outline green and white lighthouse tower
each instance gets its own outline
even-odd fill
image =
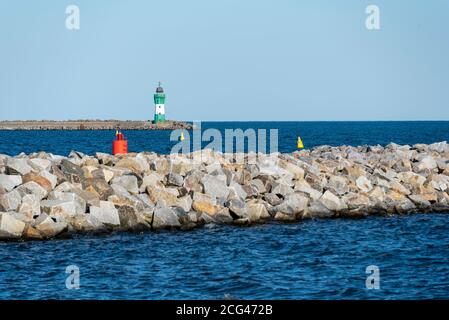
[[[156,123],[165,121],[165,94],[160,82],[159,83],[159,84],[154,95],[155,111],[154,118],[154,122]]]

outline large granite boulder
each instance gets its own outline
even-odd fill
[[[20,239],[25,228],[25,223],[13,217],[11,214],[7,213],[0,213],[0,239],[8,239],[6,240],[14,239]]]
[[[19,175],[10,175],[0,174],[0,186],[8,192],[13,190],[15,187],[21,184],[22,184],[22,177]]]

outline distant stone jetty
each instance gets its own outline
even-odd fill
[[[29,121],[0,121],[0,130],[119,130],[164,130],[187,129],[192,129],[192,124],[190,123],[179,121],[175,121],[167,120],[169,121],[155,123],[151,121],[135,121],[127,120],[129,121],[113,120],[75,120],[57,121],[43,120],[41,121],[31,120]]]
[[[341,217],[358,218],[366,216],[449,211],[449,145],[445,142],[432,144],[401,145],[391,144],[387,146],[334,147],[324,146],[287,154],[259,155],[253,162],[249,161],[251,154],[237,154],[247,159],[244,163],[225,157],[220,153],[204,150],[199,159],[199,151],[185,155],[161,155],[146,152],[117,156],[99,153],[91,157],[74,151],[67,158],[43,152],[12,157],[0,154],[0,240],[39,240],[71,236],[75,234],[133,231],[138,232],[165,229],[189,229],[211,224],[249,225],[273,220],[285,222],[317,218],[336,218]]]

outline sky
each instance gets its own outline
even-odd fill
[[[102,119],[145,120],[154,118],[153,94],[159,80],[166,91],[166,114],[169,119],[185,120],[248,121],[449,120],[449,0],[369,0],[308,0],[183,0],[70,0],[0,0],[0,120],[54,119]],[[365,27],[366,7],[373,4],[380,8],[380,30],[369,30]],[[67,5],[77,5],[80,10],[80,30],[66,29]]]

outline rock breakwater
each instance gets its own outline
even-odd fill
[[[369,215],[382,215],[449,211],[449,145],[445,142],[432,144],[369,146],[352,147],[346,146],[336,147],[324,146],[287,154],[259,155],[255,158],[252,154],[226,155],[208,150],[186,154],[160,155],[146,152],[117,156],[100,153],[90,156],[74,151],[67,157],[43,152],[13,156],[0,155],[0,240],[40,240],[87,233],[104,233],[118,231],[146,231],[162,229],[189,229],[213,223],[220,224],[249,225],[274,220],[287,222],[315,218],[362,217]]]
[[[77,120],[55,121],[44,120],[40,121],[33,121],[0,121],[0,130],[81,130],[162,130],[189,129],[193,128],[192,124],[185,122],[168,120],[157,124],[150,121],[135,121],[127,120],[129,121],[115,120]]]

